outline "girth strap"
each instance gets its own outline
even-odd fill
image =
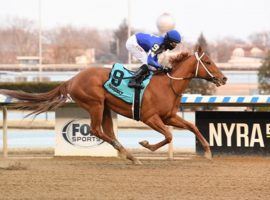
[[[138,121],[140,120],[140,95],[141,89],[139,88],[134,88],[134,94],[133,109],[133,118]]]

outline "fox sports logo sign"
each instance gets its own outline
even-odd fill
[[[63,128],[62,131],[62,135],[65,141],[72,145],[82,147],[92,147],[97,146],[103,143],[104,141],[91,134],[90,127],[89,125],[83,122],[83,120],[72,120],[66,124]]]

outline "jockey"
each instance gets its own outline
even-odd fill
[[[171,30],[166,33],[164,37],[162,36],[157,36],[150,34],[138,33],[132,36],[128,39],[126,43],[126,47],[131,54],[133,56],[142,62],[143,64],[135,73],[128,85],[130,87],[140,87],[140,83],[144,78],[144,77],[148,72],[149,70],[153,71],[160,70],[158,71],[168,72],[169,70],[168,68],[164,67],[158,63],[158,54],[159,54],[167,50],[171,50],[175,48],[177,44],[181,42],[181,37],[178,31],[174,30]]]

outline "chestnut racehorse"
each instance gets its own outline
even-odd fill
[[[154,151],[172,141],[172,134],[166,125],[173,126],[184,129],[187,129],[194,133],[202,145],[205,151],[205,157],[211,160],[212,156],[210,148],[208,143],[195,125],[183,119],[176,114],[179,108],[181,95],[188,85],[192,78],[201,78],[212,82],[217,86],[225,84],[227,79],[217,67],[213,61],[199,47],[193,56],[186,53],[182,53],[170,59],[172,67],[172,71],[166,74],[160,73],[153,76],[145,91],[141,108],[141,121],[155,130],[164,135],[165,139],[160,142],[155,144],[151,144],[147,141],[139,142],[142,146],[152,151]],[[141,162],[125,149],[119,142],[115,136],[112,124],[111,110],[132,119],[132,106],[117,98],[106,91],[103,86],[109,77],[110,69],[93,67],[85,69],[75,76],[49,92],[36,94],[27,93],[19,91],[4,90],[0,90],[0,93],[10,96],[19,100],[21,107],[34,109],[33,114],[38,114],[46,111],[53,110],[64,104],[70,98],[87,111],[91,119],[91,133],[96,136],[112,145],[121,155],[130,160],[135,164],[141,164]]]

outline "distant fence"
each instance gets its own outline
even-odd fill
[[[106,67],[111,68],[113,64],[96,63],[84,64],[77,64],[73,63],[75,64],[42,64],[41,66],[38,64],[0,64],[0,69],[2,70],[15,71],[39,71],[41,67],[43,72],[44,71],[62,71],[67,70],[72,71],[76,71],[87,68],[88,67]],[[229,63],[216,63],[218,67],[219,66],[220,70],[225,70],[248,71],[253,70],[257,71],[261,65],[260,63],[239,63],[236,65]],[[140,64],[124,64],[127,68],[132,69],[134,69],[138,68]]]
[[[183,95],[181,99],[181,107],[190,106],[225,106],[246,107],[270,106],[270,96],[266,95],[241,96],[215,96],[193,95]],[[2,107],[3,111],[3,157],[7,157],[8,153],[7,140],[7,111],[8,113],[7,107],[8,105],[16,103],[12,98],[1,95],[0,96],[0,103]],[[169,158],[173,158],[173,149],[172,144],[170,144],[168,150],[168,156]],[[86,132],[82,132],[82,134],[88,134],[86,125],[82,131],[86,131]],[[81,126],[77,124],[75,124],[73,128],[75,127],[79,128]],[[60,128],[59,130],[64,130]],[[78,120],[80,119],[75,119]],[[64,126],[66,125],[65,123]]]
[[[86,65],[78,64],[42,64],[41,69],[42,67],[42,71],[66,71],[64,70],[72,71],[76,71],[84,69],[90,66],[91,65],[84,64]],[[40,69],[40,65],[22,64],[0,64],[0,68],[1,70],[14,71],[39,71]],[[95,64],[95,66],[102,66],[99,64]]]

